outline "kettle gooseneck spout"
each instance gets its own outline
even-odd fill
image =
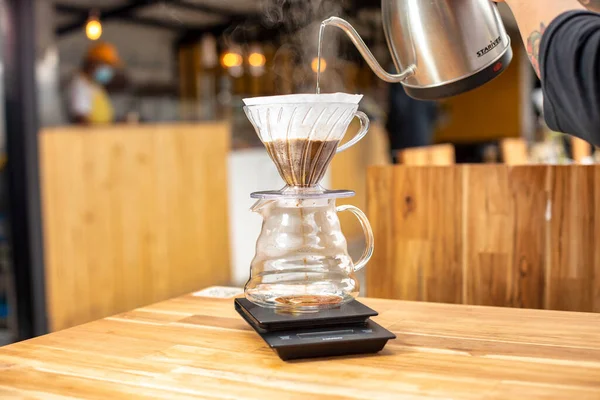
[[[413,64],[409,65],[405,70],[397,74],[391,74],[384,70],[378,62],[372,53],[368,48],[356,30],[346,20],[336,17],[330,17],[322,22],[321,29],[325,26],[334,26],[343,30],[351,40],[369,66],[378,77],[384,81],[392,83],[400,82],[415,74],[416,66]]]

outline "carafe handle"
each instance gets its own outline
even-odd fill
[[[366,215],[358,208],[354,206],[350,205],[343,205],[336,207],[336,212],[350,211],[356,216],[360,223],[364,233],[366,240],[366,246],[361,257],[358,261],[354,263],[354,271],[357,271],[361,269],[365,266],[372,256],[374,248],[374,239],[372,230],[369,222]]]
[[[355,144],[363,138],[367,133],[370,126],[370,121],[367,115],[363,112],[357,111],[354,116],[358,118],[360,122],[360,129],[353,138],[343,145],[337,148],[337,153],[341,152],[347,149]]]

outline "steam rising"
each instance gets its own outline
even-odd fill
[[[316,77],[310,66],[311,61],[317,54],[317,46],[319,26],[322,21],[332,16],[341,16],[343,11],[340,0],[261,0],[263,25],[272,27],[277,26],[290,33],[283,37],[281,45],[274,57],[273,68],[275,74],[286,80],[291,80],[300,92],[310,92],[315,91]],[[323,44],[323,55],[327,62],[328,70],[323,74],[322,81],[323,92],[343,90],[343,80],[340,72],[341,66],[338,60],[338,50],[339,32],[335,29],[326,29]],[[291,53],[292,58],[297,65],[301,67],[295,69],[294,77],[286,76],[281,61],[285,52]]]
[[[322,21],[332,16],[340,16],[344,18],[342,4],[347,0],[253,0],[261,3],[258,12],[260,24],[252,23],[234,23],[222,33],[225,46],[231,48],[240,48],[247,49],[261,29],[272,29],[278,33],[284,32],[273,59],[273,73],[282,79],[293,83],[297,91],[314,92],[316,85],[316,75],[310,67],[312,61],[317,55],[317,46],[319,27]],[[341,36],[340,31],[334,28],[325,29],[322,53],[327,63],[327,68],[321,78],[321,85],[323,92],[344,91],[344,81],[342,77],[343,63],[338,57],[338,47]],[[173,6],[166,0],[160,2],[162,12],[178,24],[182,24],[184,17],[179,9]],[[283,60],[289,56],[296,66],[292,77],[285,68]]]
[[[287,0],[261,0],[261,8],[264,12],[263,13],[264,17],[264,21],[267,26],[272,26],[283,23],[285,22],[283,9]]]

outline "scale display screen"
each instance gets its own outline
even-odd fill
[[[316,332],[304,333],[300,333],[296,335],[299,339],[313,339],[330,340],[343,339],[345,336],[354,334],[356,332],[352,329],[348,329],[344,330],[330,331]]]

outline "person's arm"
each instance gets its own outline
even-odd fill
[[[585,6],[586,8],[596,12],[600,12],[600,0],[578,0],[581,4]]]
[[[565,11],[580,9],[581,10],[585,8],[574,1],[576,0],[505,0],[516,19],[520,31],[530,60],[538,76],[541,78],[539,62],[539,53],[542,36],[549,24],[557,17]],[[600,0],[587,0],[592,2],[596,2]]]
[[[544,117],[550,129],[579,137],[595,145],[600,145],[600,14],[588,11],[576,0],[506,0],[515,16],[526,45],[530,59],[541,81],[544,103]]]

